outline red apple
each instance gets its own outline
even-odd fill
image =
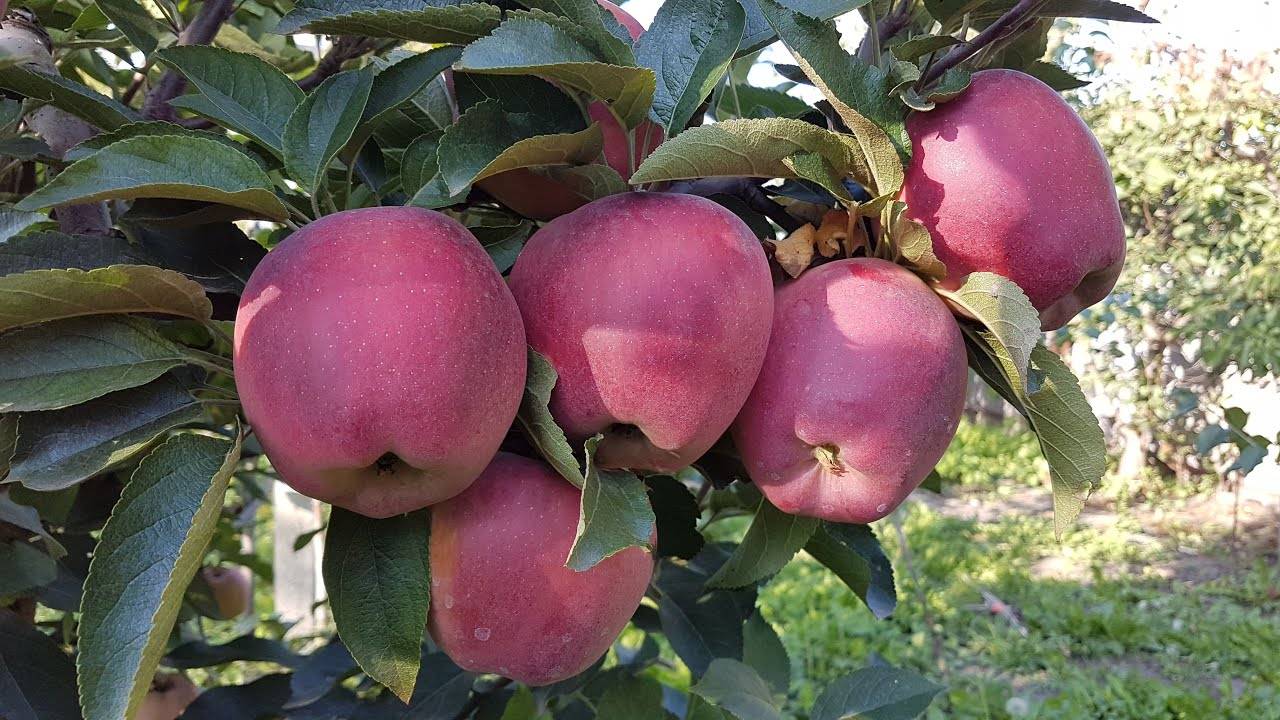
[[[650,554],[639,548],[628,548],[579,573],[564,567],[576,533],[581,493],[543,462],[501,452],[467,491],[432,508],[430,547],[432,597],[428,625],[435,642],[458,666],[473,672],[496,673],[533,686],[555,683],[582,672],[607,651],[642,600],[654,567]]]
[[[601,466],[671,471],[686,466],[706,451],[724,433],[755,383],[768,343],[773,303],[770,273],[761,244],[737,216],[706,198],[668,193],[634,192],[605,197],[547,224],[530,238],[510,274],[510,285],[520,307],[531,346],[547,357],[559,375],[550,402],[554,417],[575,443],[603,432],[596,458]]]
[[[282,479],[302,493],[371,517],[386,517],[415,510],[458,494],[474,480],[497,450],[516,413],[523,391],[526,363],[524,334],[517,308],[493,262],[466,228],[443,214],[413,207],[382,207],[346,211],[324,217],[289,236],[258,265],[247,284],[236,319],[234,356],[237,386],[246,417]]]
[[[549,220],[581,207],[587,200],[556,180],[522,168],[501,173],[479,181],[477,185],[501,204],[523,216],[538,220]],[[588,103],[587,112],[591,121],[599,123],[603,138],[602,161],[616,171],[624,180],[628,180],[635,170],[666,138],[662,127],[648,120],[643,121],[629,133],[613,114],[606,103],[597,100]],[[628,32],[634,42],[643,34],[644,28],[635,18],[609,0],[598,0],[599,5],[609,11]]]
[[[941,299],[910,271],[883,260],[860,258],[833,262],[811,269],[779,289],[775,300],[774,331],[760,378],[733,426],[733,438],[751,478],[770,501],[784,512],[841,522],[866,523],[886,516],[927,476],[952,440],[963,408],[967,376],[965,351],[959,327]]]
[[[201,569],[202,578],[209,588],[220,618],[225,619],[233,619],[239,617],[252,609],[252,572],[245,566],[210,566]]]
[[[973,74],[971,87],[958,98],[929,112],[912,114],[906,126],[913,145],[913,159],[907,173],[902,198],[909,204],[907,215],[923,224],[932,235],[935,253],[948,269],[944,287],[958,288],[971,272],[986,271],[1000,274],[1019,284],[1039,311],[1043,330],[1058,329],[1084,308],[1101,301],[1116,284],[1125,256],[1125,234],[1109,165],[1098,142],[1076,112],[1051,88],[1027,74],[998,68]]]

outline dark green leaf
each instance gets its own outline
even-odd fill
[[[534,76],[473,74],[458,72],[453,75],[459,111],[463,112],[487,100],[495,100],[511,118],[511,123],[521,129],[523,137],[578,131],[586,128],[588,123],[578,102],[555,84]]]
[[[1040,15],[1048,17],[1062,17],[1085,18],[1125,22],[1154,23],[1158,21],[1135,8],[1112,0],[1049,0],[1039,11]]]
[[[189,433],[173,436],[144,459],[131,478],[104,529],[91,563],[82,602],[77,662],[81,701],[87,720],[107,720],[133,716],[148,691],[182,601],[184,590],[198,569],[206,545],[212,537],[228,483],[241,449],[237,430],[236,442]]]
[[[78,705],[73,661],[52,639],[12,612],[0,608],[0,716],[10,720],[82,720]]]
[[[420,668],[422,639],[425,629],[430,596],[428,551],[429,513],[425,510],[376,521],[335,506],[330,517],[322,566],[331,609],[340,636],[361,668],[371,677],[385,685],[404,701],[409,703]]]
[[[0,545],[0,610],[15,598],[31,593],[37,589],[54,581],[57,575],[57,565],[52,557],[33,545],[20,541],[2,541]]]
[[[720,93],[716,107],[716,117],[720,120],[732,118],[766,117],[753,114],[753,110],[766,109],[771,117],[781,117],[798,118],[814,110],[808,103],[781,90],[742,84],[736,84]]]
[[[289,697],[291,677],[283,672],[264,676],[244,685],[229,685],[212,688],[200,694],[183,713],[182,720],[205,720],[254,719],[278,717]]]
[[[706,672],[691,688],[692,692],[729,711],[740,720],[782,720],[782,716],[774,703],[769,685],[749,666],[737,660],[726,658],[718,658],[711,662]]]
[[[757,0],[740,0],[746,12],[746,24],[738,56],[742,57],[760,50],[777,39],[777,34],[759,8]],[[786,0],[783,5],[791,5],[793,10],[803,7],[811,17],[820,20],[830,20],[867,4],[871,0]]]
[[[485,35],[498,26],[501,14],[498,7],[480,2],[459,3],[455,0],[300,0],[281,21],[274,32],[281,34],[290,34],[302,31],[324,34],[382,37],[427,43],[466,43]]]
[[[1198,434],[1195,444],[1195,449],[1198,454],[1204,455],[1214,448],[1229,441],[1230,437],[1230,431],[1227,427],[1220,425],[1210,425],[1201,430]]]
[[[1031,353],[1043,337],[1038,312],[1018,285],[1005,277],[990,272],[976,272],[969,274],[961,287],[953,291],[942,291],[942,296],[961,308],[985,327],[984,340],[996,353],[1019,395],[1026,391]]]
[[[155,51],[161,36],[169,34],[159,22],[148,13],[144,5],[136,0],[95,0],[95,3],[102,12],[128,39],[136,47],[145,55],[149,55]]]
[[[630,32],[619,23],[614,16],[594,0],[522,0],[522,4],[532,9],[528,16],[557,26],[574,36],[580,43],[592,50],[599,60],[613,64],[627,66],[636,64]]]
[[[596,467],[592,459],[598,437],[586,442],[587,470],[582,490],[579,522],[574,542],[565,564],[570,569],[581,572],[589,569],[605,559],[630,547],[641,547],[651,550],[651,536],[655,527],[655,516],[649,502],[644,483],[635,473],[627,470],[607,470]]]
[[[738,0],[669,0],[661,6],[652,25],[639,41],[636,52],[638,63],[653,70],[657,81],[651,114],[672,135],[684,129],[702,102],[721,81],[738,47],[745,21],[745,14]]]
[[[305,95],[297,84],[272,65],[254,56],[205,45],[188,45],[166,48],[156,57],[184,75],[200,92],[199,96],[186,95],[171,101],[174,106],[187,108],[249,136],[278,156],[282,155],[282,140],[286,122]]]
[[[668,716],[662,706],[663,689],[661,684],[652,678],[640,676],[625,676],[618,681],[609,686],[601,698],[597,706],[597,717],[613,720],[668,720]]]
[[[762,500],[757,510],[753,521],[741,543],[730,558],[708,582],[711,587],[733,588],[745,586],[772,576],[782,569],[800,549],[804,547],[818,526],[818,519],[785,514],[766,500]]]
[[[141,119],[136,111],[77,82],[65,78],[60,75],[13,65],[0,68],[0,88],[11,90],[23,96],[47,102],[106,131],[114,130],[120,126]]]
[[[1054,63],[1042,61],[1035,61],[1023,67],[1022,71],[1040,80],[1055,90],[1061,92],[1077,89],[1088,85],[1089,81],[1078,78]]]
[[[296,654],[280,641],[248,635],[244,635],[225,643],[213,645],[203,641],[195,641],[182,644],[165,655],[165,664],[176,669],[185,669],[213,667],[236,661],[267,662],[290,668],[300,667],[305,661],[303,657]]]
[[[743,621],[733,594],[723,591],[717,591],[698,598],[683,597],[669,593],[662,596],[657,606],[662,629],[672,647],[696,678],[704,673],[715,658],[741,658],[743,651]]]
[[[512,225],[469,227],[493,260],[499,272],[504,273],[511,268],[528,237],[534,229],[533,224],[526,220]]]
[[[443,653],[435,652],[423,656],[413,696],[409,702],[409,708],[404,715],[404,720],[451,720],[459,714],[469,698],[473,680],[472,676],[459,668]]]
[[[13,455],[8,480],[22,483],[29,488],[43,491],[56,490],[71,486],[135,456],[166,430],[197,421],[204,416],[203,406],[177,381],[168,375],[144,386],[116,392],[71,408],[24,414],[20,417],[17,442]]]
[[[831,683],[819,697],[810,712],[810,720],[845,720],[851,718],[870,720],[909,720],[922,714],[928,707],[934,697],[945,688],[935,684],[909,670],[883,666],[864,668]]]
[[[873,531],[869,526],[823,522],[805,547],[806,552],[832,571],[860,598],[877,618],[883,619],[889,617],[896,606],[896,593],[892,567]]]
[[[908,61],[915,60],[928,54],[961,43],[959,39],[949,35],[919,35],[892,47],[891,51],[896,59]]]
[[[114,265],[86,271],[77,269],[35,270],[0,277],[0,332],[27,325],[80,316],[122,313],[150,313],[181,316],[197,320],[208,320],[213,308],[200,286],[176,272],[145,265]]]
[[[55,558],[64,558],[67,554],[66,548],[53,537],[43,525],[40,514],[35,507],[16,502],[11,491],[0,493],[0,522],[6,523],[29,532],[40,537],[47,549],[49,554]],[[18,488],[22,486],[12,486]]]
[[[667,475],[652,475],[645,478],[647,484],[650,503],[654,510],[658,538],[657,557],[678,557],[688,559],[694,557],[704,546],[704,538],[697,528],[700,512],[697,499],[684,484],[674,477]]]
[[[1261,444],[1249,444],[1242,448],[1238,457],[1227,469],[1228,472],[1238,471],[1243,475],[1247,475],[1255,469],[1267,456],[1269,452],[1269,446]]]
[[[774,694],[784,696],[788,693],[791,681],[791,667],[789,655],[776,632],[764,617],[758,611],[749,618],[744,627],[743,661],[757,672],[770,686]]]
[[[329,165],[352,138],[364,111],[372,88],[374,78],[371,68],[367,68],[339,73],[327,79],[302,101],[288,120],[284,133],[284,159],[286,168],[297,182],[313,194],[319,191],[322,179]]]
[[[43,214],[6,208],[0,208],[0,243],[21,234],[32,227],[49,221],[48,217]]]
[[[161,121],[141,121],[123,125],[110,132],[99,133],[72,147],[65,153],[65,160],[73,162],[84,158],[118,141],[133,137],[148,136],[165,136],[198,137],[222,143],[229,148],[238,152],[244,152],[244,146],[228,138],[225,134],[202,130],[189,129],[179,124]]]
[[[304,658],[291,677],[291,689],[290,706],[302,706],[318,700],[331,690],[337,683],[357,670],[358,666],[345,646],[339,638],[334,638],[324,646]]]
[[[646,68],[617,66],[599,61],[594,54],[566,32],[545,22],[528,17],[515,17],[505,22],[491,34],[467,46],[457,66],[459,70],[471,73],[513,75],[535,74],[591,94],[609,102],[627,127],[635,127],[646,117],[653,98],[655,79],[653,72]]]
[[[222,143],[200,137],[142,136],[122,140],[74,163],[18,204],[19,209],[33,210],[74,202],[150,197],[199,200],[242,208],[268,219],[283,220],[289,214],[271,188],[271,180],[256,162],[245,154],[232,151]]]
[[[51,410],[75,405],[112,392],[149,383],[167,371],[189,361],[184,350],[158,333],[151,324],[140,319],[121,315],[102,318],[75,318],[22,329],[0,336],[0,412]]]
[[[544,356],[529,348],[526,386],[517,419],[529,440],[547,462],[564,478],[579,488],[583,487],[585,479],[564,432],[555,421],[548,407],[557,376],[556,372]]]
[[[409,56],[382,70],[375,76],[360,123],[363,126],[378,122],[392,110],[408,102],[422,91],[426,86],[459,58],[462,50],[455,46],[445,46],[423,53]]]

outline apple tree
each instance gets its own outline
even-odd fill
[[[620,8],[597,0],[196,0],[43,0],[9,8],[0,28],[0,183],[0,457],[0,714],[8,720],[259,718],[901,718],[920,716],[944,688],[911,670],[874,663],[832,683],[810,708],[794,707],[788,653],[756,603],[757,590],[802,550],[837,575],[876,617],[888,618],[897,603],[892,570],[872,527],[926,481],[955,432],[970,368],[1028,418],[1051,468],[1057,531],[1071,523],[1104,471],[1103,435],[1073,375],[1041,338],[1110,293],[1125,257],[1125,238],[1108,163],[1086,125],[1056,93],[1080,83],[1043,58],[1054,17],[1151,20],[1111,0],[667,0],[647,29]],[[330,505],[322,569],[335,632],[284,643],[278,623],[244,628],[253,582],[274,573],[240,544],[277,481]],[[778,41],[795,57],[774,88],[746,82],[763,48]],[[843,48],[833,19],[857,11],[870,29],[853,53]],[[239,618],[245,635],[210,643],[201,628]],[[749,517],[741,534],[721,523]]]

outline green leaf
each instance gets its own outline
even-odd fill
[[[934,251],[931,235],[922,224],[907,217],[905,211],[907,207],[905,203],[895,200],[889,200],[881,207],[881,226],[886,229],[885,239],[900,257],[906,260],[909,266],[917,272],[933,279],[940,280],[946,276],[946,267],[937,257]],[[875,205],[877,201],[872,201],[867,208]]]
[[[507,702],[502,714],[500,720],[537,720],[548,716],[539,712],[536,700],[528,687],[521,685],[517,689]]]
[[[573,166],[547,166],[529,169],[534,173],[546,176],[552,181],[559,184],[573,194],[589,202],[610,195],[626,192],[630,189],[627,183],[613,168],[601,163]]]
[[[658,181],[721,176],[747,176],[767,178],[797,178],[797,172],[787,162],[797,154],[811,153],[823,157],[840,175],[850,175],[860,183],[871,183],[870,169],[853,138],[821,128],[798,119],[769,118],[765,119],[735,119],[689,129],[662,144],[644,161],[629,181],[634,185]]]
[[[799,118],[813,111],[812,107],[801,99],[788,94],[782,90],[735,83],[731,88],[724,90],[719,94],[716,106],[716,119],[775,117]],[[767,116],[753,113],[761,110],[768,110]]]
[[[696,695],[691,695],[685,716],[685,720],[729,720],[730,716],[726,712],[711,704]]]
[[[0,493],[0,521],[28,531],[39,536],[47,548],[49,555],[55,558],[64,558],[67,554],[66,548],[53,537],[45,528],[41,520],[41,516],[36,508],[14,502],[9,492]],[[0,573],[0,578],[5,574]]]
[[[161,36],[168,34],[160,23],[147,12],[145,6],[136,0],[95,0],[95,3],[102,12],[128,39],[136,47],[148,56],[156,50]]]
[[[653,678],[642,676],[625,676],[609,686],[601,698],[596,709],[596,717],[612,720],[668,720],[669,717],[663,709],[663,686]]]
[[[1016,391],[1021,394],[1027,390],[1029,378],[1028,369],[1032,352],[1043,336],[1038,313],[1019,285],[1004,277],[990,272],[970,273],[961,287],[953,291],[940,291],[945,298],[982,324],[987,330],[985,338],[989,347],[996,351]]]
[[[823,521],[804,548],[806,552],[837,575],[864,603],[876,618],[887,619],[896,607],[896,592],[892,567],[873,530],[865,525],[833,523]]]
[[[11,459],[14,453],[17,436],[17,415],[0,415],[0,481],[8,480]]]
[[[567,32],[595,54],[598,59],[616,65],[630,66],[636,64],[630,32],[619,23],[614,16],[594,0],[524,0],[520,3],[530,8],[529,12],[518,11],[511,15],[531,17],[553,25]]]
[[[0,689],[0,709],[7,720],[82,720],[76,698],[75,669],[73,661],[54,640],[14,613],[0,609]]]
[[[172,67],[188,79],[201,93],[197,96],[187,95],[170,101],[171,105],[192,110],[216,122],[243,133],[281,158],[285,125],[291,114],[304,98],[304,94],[294,81],[272,65],[254,56],[205,45],[189,45],[166,48],[157,55],[157,59]]]
[[[834,196],[848,208],[855,208],[858,204],[844,184],[841,176],[824,157],[815,153],[799,153],[782,161],[786,166],[791,169],[797,178],[810,181],[817,184]]]
[[[989,344],[989,340],[970,330],[965,331],[970,366],[994,389],[1024,415],[1035,433],[1050,470],[1054,500],[1055,532],[1059,537],[1077,518],[1090,492],[1101,482],[1106,466],[1105,440],[1098,422],[1074,375],[1058,356],[1040,344],[1031,353],[1029,376],[1035,380],[1024,395],[1014,390],[1015,379],[1010,377],[1000,353]]]
[[[455,46],[444,46],[419,54],[409,56],[380,71],[374,78],[360,123],[361,127],[371,125],[386,117],[389,112],[410,101],[432,81],[460,57],[461,49]]]
[[[850,718],[864,718],[868,720],[907,720],[918,717],[927,709],[933,698],[945,688],[933,683],[910,670],[881,666],[864,668],[831,683],[816,700],[810,714],[811,720],[846,720]]]
[[[34,270],[0,277],[0,332],[26,325],[79,316],[122,313],[155,313],[205,320],[211,317],[212,305],[199,285],[176,272],[146,265],[114,265],[91,270],[69,269]]]
[[[733,588],[746,586],[772,576],[782,569],[800,549],[804,547],[818,526],[818,519],[785,514],[766,500],[762,500],[746,534],[729,559],[708,582],[709,587]]]
[[[513,124],[522,129],[522,137],[579,131],[586,128],[588,123],[578,101],[568,95],[563,88],[535,76],[473,74],[457,72],[454,76],[458,109],[463,112],[487,100],[496,101],[512,118]]]
[[[761,10],[785,45],[790,49],[804,73],[821,91],[856,138],[875,179],[874,184],[862,183],[873,189],[873,196],[898,193],[903,180],[901,159],[909,157],[911,145],[905,129],[906,108],[888,92],[888,77],[879,67],[867,64],[845,52],[839,44],[839,34],[834,25],[785,9],[773,0],[756,0]]]
[[[0,68],[0,88],[11,90],[23,96],[49,103],[105,131],[110,131],[122,125],[142,119],[140,115],[132,109],[77,82],[65,78],[60,75],[15,65]]]
[[[161,121],[141,121],[123,125],[110,132],[99,133],[72,147],[65,153],[65,159],[72,162],[80,160],[118,141],[134,137],[147,136],[173,136],[202,138],[222,143],[236,152],[244,152],[244,146],[229,138],[225,134],[202,130],[189,129],[179,124]]]
[[[22,233],[28,229],[41,223],[48,222],[49,218],[44,214],[7,208],[0,208],[0,244]]]
[[[86,720],[116,720],[134,715],[147,693],[180,608],[185,588],[198,570],[205,548],[213,535],[232,471],[241,453],[238,427],[235,441],[187,433],[174,436],[148,455],[134,472],[103,531],[90,565],[82,599],[77,664],[81,703]]]
[[[668,0],[660,8],[651,27],[641,36],[636,52],[638,64],[653,69],[657,83],[651,114],[672,135],[684,129],[703,101],[723,78],[738,47],[745,21],[745,14],[738,0]]]
[[[490,226],[473,226],[469,228],[481,243],[481,245],[493,260],[499,272],[504,273],[511,268],[528,237],[534,230],[533,224],[527,220],[513,224]]]
[[[565,564],[570,569],[581,572],[590,569],[603,560],[630,547],[652,548],[651,537],[655,527],[655,516],[649,502],[644,483],[635,473],[627,470],[606,470],[595,467],[592,457],[599,438],[595,437],[586,442],[587,470],[582,490],[579,522],[574,542]]]
[[[188,669],[213,667],[236,661],[267,662],[295,669],[303,664],[304,658],[294,653],[280,641],[248,635],[244,635],[227,642],[214,645],[201,641],[185,642],[165,654],[165,665],[178,669]]]
[[[170,369],[190,361],[184,350],[158,333],[151,324],[140,319],[122,315],[99,318],[74,318],[22,329],[0,336],[0,412],[51,410],[78,404],[115,391],[147,384]]]
[[[164,376],[148,385],[112,393],[80,405],[60,410],[27,413],[20,416],[17,440],[7,481],[20,482],[32,490],[47,491],[69,487],[136,456],[160,435],[173,428],[195,422],[204,417],[203,407],[181,384],[170,376]]]
[[[579,488],[584,487],[585,479],[564,432],[555,421],[548,407],[553,389],[557,380],[557,373],[547,359],[532,348],[528,348],[528,364],[526,385],[516,420],[531,443],[548,463],[564,478]]]
[[[647,68],[619,66],[599,61],[594,54],[566,32],[545,22],[525,16],[508,19],[491,34],[467,46],[456,68],[469,73],[511,75],[535,74],[588,93],[609,102],[627,127],[634,128],[645,118],[652,103],[656,80],[653,72]]]
[[[303,31],[319,34],[346,35],[393,38],[424,43],[452,43],[463,44],[485,35],[499,25],[501,13],[498,7],[480,2],[458,3],[451,0],[300,0],[280,22],[274,32],[281,34],[290,34]]]
[[[959,39],[950,35],[931,35],[927,34],[914,37],[890,48],[893,56],[899,60],[910,61],[915,60],[928,54],[961,43]]]
[[[18,204],[18,209],[33,210],[64,204],[147,197],[199,200],[242,208],[264,218],[280,221],[288,217],[288,212],[271,188],[271,180],[256,162],[245,154],[231,151],[222,143],[198,137],[144,136],[122,140],[74,163]]]
[[[758,51],[777,39],[777,34],[761,11],[757,0],[742,0],[747,18],[742,41],[738,56],[742,57]],[[783,0],[782,5],[798,12],[803,7],[804,13],[815,19],[822,20],[830,20],[867,4],[871,0]]]
[[[782,720],[782,716],[774,702],[769,685],[749,666],[734,659],[718,658],[712,661],[705,674],[689,689],[694,693],[729,711],[740,720]]]
[[[1022,71],[1040,80],[1053,89],[1060,92],[1077,89],[1089,85],[1089,81],[1078,78],[1054,63],[1037,60],[1022,68]]]
[[[284,133],[284,166],[297,182],[313,194],[319,191],[323,177],[329,165],[352,138],[364,111],[372,88],[374,78],[371,68],[367,68],[339,73],[327,79],[305,98],[289,118]]]
[[[512,169],[542,165],[587,163],[599,156],[603,145],[602,132],[596,123],[579,132],[527,137],[496,101],[488,100],[471,107],[442,135],[437,152],[439,168],[447,190],[452,195],[460,194],[474,182]]]
[[[1239,471],[1241,475],[1248,475],[1269,455],[1269,447],[1264,444],[1250,444],[1243,447],[1235,461],[1227,468],[1227,472]]]
[[[438,171],[438,146],[442,132],[437,131],[420,136],[406,147],[401,157],[401,185],[406,194],[412,197],[420,190],[430,184],[440,193],[447,193]]]
[[[22,541],[2,541],[0,545],[0,600],[5,606],[15,598],[29,593],[54,581],[57,575],[57,565],[52,557],[34,546]],[[5,610],[0,608],[0,614]]]
[[[1218,446],[1229,441],[1230,437],[1230,429],[1221,425],[1211,425],[1205,427],[1198,433],[1195,445],[1196,453],[1202,455],[1206,455],[1209,451]]]
[[[743,661],[757,672],[761,678],[765,679],[775,695],[786,696],[789,690],[791,681],[791,663],[785,647],[774,629],[758,610],[749,618],[744,627]]]
[[[1045,17],[1059,17],[1088,18],[1113,21],[1145,23],[1157,23],[1156,19],[1128,5],[1110,0],[1050,0],[1038,10],[1038,14]]]
[[[968,88],[971,82],[972,74],[968,70],[961,68],[951,68],[946,71],[936,84],[931,87],[926,93],[925,98],[929,103],[944,103],[957,97]]]
[[[703,549],[705,541],[698,529],[700,511],[697,499],[681,481],[669,475],[651,475],[645,478],[651,506],[654,510],[658,536],[657,555],[661,557],[677,557],[690,559]]]
[[[329,522],[322,568],[330,605],[339,635],[363,670],[371,677],[385,685],[407,704],[412,697],[421,661],[421,648],[430,598],[429,559],[428,555],[429,511],[424,510],[377,521],[334,506]]]

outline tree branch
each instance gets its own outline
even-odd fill
[[[956,46],[931,67],[929,71],[920,81],[920,87],[924,87],[938,79],[948,70],[960,64],[1000,38],[1008,31],[1030,17],[1043,5],[1045,0],[1020,0],[1016,5],[983,30],[970,41]]]
[[[205,45],[211,42],[224,22],[231,16],[235,7],[234,0],[205,0],[195,18],[180,33],[177,41],[177,45]],[[186,88],[186,78],[175,70],[168,70],[148,93],[144,102],[143,113],[146,118],[173,121],[177,118],[175,110],[169,105],[169,101],[181,94]]]
[[[343,64],[376,48],[378,42],[373,38],[341,36],[336,39],[330,49],[318,62],[316,67],[310,74],[299,80],[298,85],[305,91],[309,91],[340,70]]]

